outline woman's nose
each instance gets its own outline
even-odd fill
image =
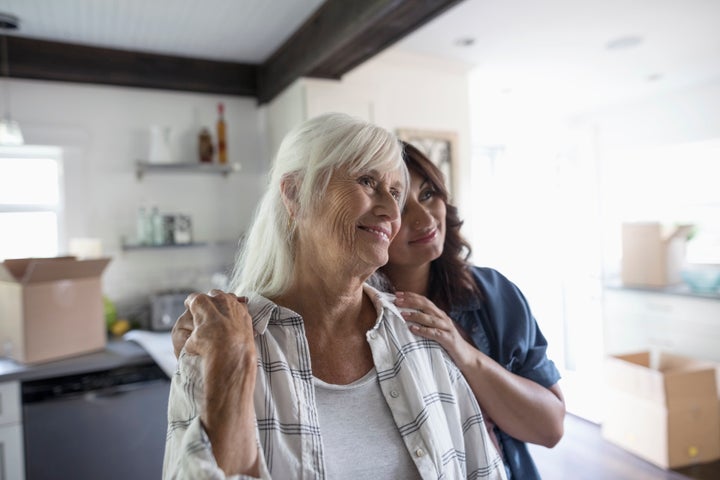
[[[379,199],[377,209],[377,213],[388,218],[392,221],[400,219],[400,211],[397,199],[396,199],[390,191],[381,190],[379,193]]]
[[[433,219],[428,211],[420,205],[415,205],[413,206],[406,207],[406,211],[402,218],[403,224],[406,224],[411,228],[415,230],[421,230],[432,225]]]

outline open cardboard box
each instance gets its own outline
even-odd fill
[[[715,364],[659,351],[654,357],[649,351],[606,357],[606,372],[607,402],[602,427],[602,434],[604,438],[662,468],[673,468],[712,461],[720,459],[720,411],[716,378],[717,372]]]
[[[25,363],[39,363],[103,349],[107,341],[102,295],[101,274],[111,259],[107,258],[87,260],[78,260],[74,257],[58,257],[54,258],[34,258],[5,260],[0,266],[0,355]]]

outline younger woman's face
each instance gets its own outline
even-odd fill
[[[436,259],[442,254],[446,230],[445,220],[446,216],[446,204],[431,182],[410,169],[410,186],[405,207],[402,213],[400,230],[390,245],[389,250],[389,265],[410,267],[422,265]]]

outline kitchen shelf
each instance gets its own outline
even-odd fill
[[[238,163],[220,164],[208,163],[176,163],[158,164],[140,160],[136,162],[136,175],[139,181],[145,174],[158,173],[199,173],[218,174],[224,176],[241,171],[241,165]]]
[[[150,245],[127,243],[121,243],[121,249],[124,251],[156,250],[188,249],[189,248],[214,247],[230,247],[235,248],[239,245],[237,240],[218,240],[216,241],[194,242],[183,244],[170,244]]]
[[[122,244],[121,248],[125,251],[144,250],[171,249],[180,249],[202,247],[211,245],[207,242],[192,242],[194,243],[180,244],[168,244],[154,245],[132,244]]]

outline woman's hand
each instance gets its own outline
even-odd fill
[[[188,353],[200,355],[203,349],[207,348],[206,342],[212,343],[216,339],[224,337],[223,331],[228,328],[232,330],[248,322],[249,316],[245,308],[245,314],[232,310],[229,305],[236,303],[243,304],[247,302],[247,298],[213,289],[206,295],[194,293],[188,296],[185,301],[186,310],[178,319],[172,328],[171,335],[175,356],[179,357],[182,348],[187,346]],[[188,342],[199,323],[204,325],[203,330]],[[244,321],[233,321],[230,317],[235,316],[244,317],[246,314],[248,318]],[[193,305],[197,315],[197,321],[189,306],[193,302],[200,302]],[[249,323],[252,329],[252,323],[250,318]]]
[[[257,363],[252,320],[246,305],[247,298],[212,289],[208,294],[192,293],[185,300],[186,310],[176,322],[171,335],[176,356],[184,349],[189,354],[203,357],[203,372],[205,388],[204,408],[200,415],[201,421],[211,441],[213,453],[220,468],[228,475],[243,473],[258,476],[258,454],[255,435],[255,420],[252,395],[254,390],[257,371]]]
[[[396,298],[395,303],[398,307],[412,309],[417,311],[402,311],[401,314],[408,323],[408,326],[412,332],[422,337],[435,340],[444,347],[456,364],[461,365],[475,355],[476,349],[465,338],[452,319],[432,302],[424,296],[411,292],[395,292]]]
[[[486,415],[508,434],[520,440],[550,447],[555,446],[562,436],[565,408],[562,392],[557,384],[547,388],[528,379],[512,373],[469,343],[455,324],[445,313],[425,297],[409,292],[396,292],[396,306],[420,310],[420,312],[401,312],[413,332],[423,337],[435,340],[443,346],[460,369],[473,391],[478,402]]]

